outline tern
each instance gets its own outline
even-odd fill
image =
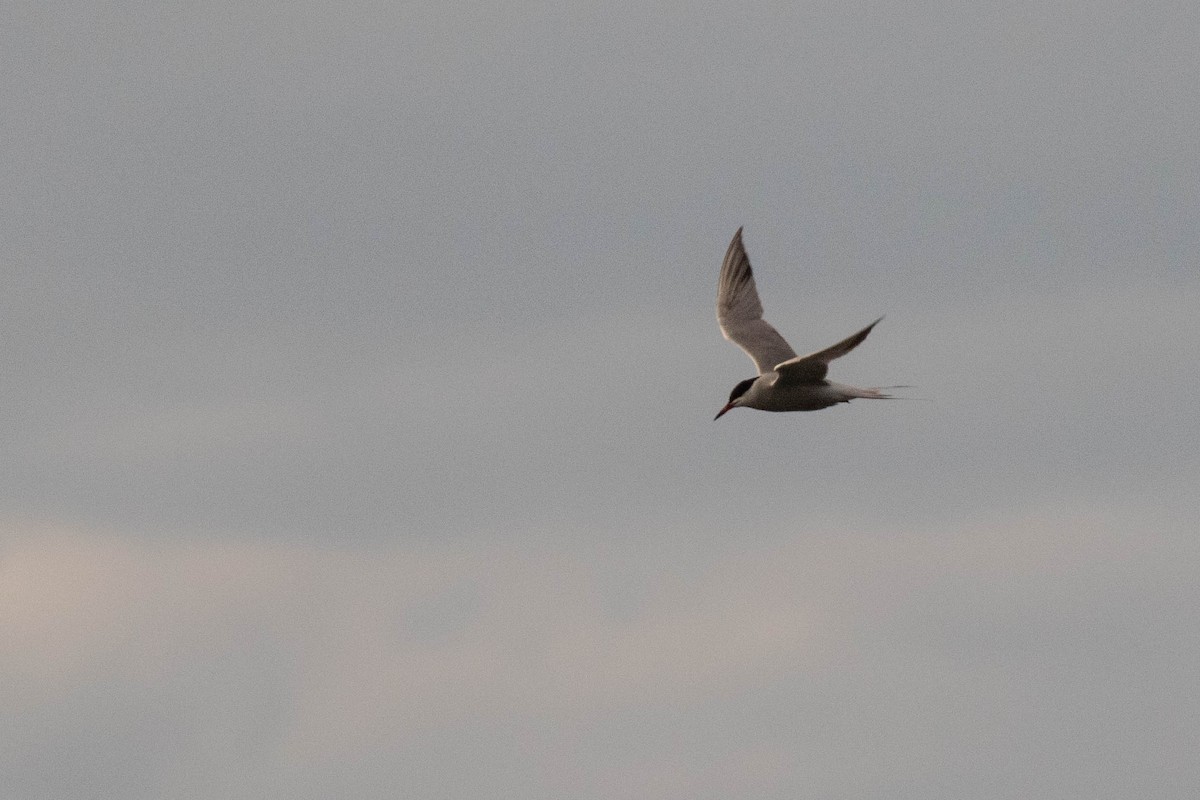
[[[892,399],[892,395],[883,393],[880,389],[897,387],[859,388],[832,382],[825,379],[831,361],[845,355],[863,342],[882,317],[846,339],[822,350],[800,357],[774,327],[763,319],[763,309],[739,228],[729,246],[720,271],[717,299],[717,318],[723,336],[745,351],[755,363],[759,373],[756,377],[741,381],[733,389],[726,404],[713,419],[718,419],[733,408],[745,407],[768,411],[808,411],[817,410],[858,398]]]

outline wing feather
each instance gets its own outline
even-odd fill
[[[746,352],[754,362],[760,374],[771,371],[776,365],[794,358],[796,353],[776,329],[762,318],[763,308],[757,292],[752,269],[742,242],[742,228],[738,228],[729,246],[720,271],[717,300],[717,319],[723,335]]]
[[[881,317],[851,336],[825,349],[803,356],[799,356],[777,364],[774,368],[781,376],[780,380],[790,384],[821,382],[825,377],[830,362],[848,353],[864,341],[872,329],[884,318]]]

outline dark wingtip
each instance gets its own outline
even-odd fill
[[[882,315],[863,329],[858,336],[857,343],[861,343],[873,329],[876,325],[884,319]]]
[[[743,283],[752,278],[753,272],[742,241],[743,229],[744,226],[739,226],[732,239],[729,246],[728,253],[732,253],[736,251],[740,254],[742,263],[744,264],[740,282]]]

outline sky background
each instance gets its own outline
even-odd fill
[[[0,36],[0,403],[0,784],[12,798],[878,798],[1191,798],[1200,782],[1200,490],[1200,92],[1200,6],[1189,2],[725,2],[52,2],[8,3]],[[886,313],[868,341],[831,371],[854,385],[913,384],[907,402],[859,402],[810,414],[715,413],[753,364],[718,333],[713,306],[720,259],[740,224],[769,318],[801,353],[831,344]]]

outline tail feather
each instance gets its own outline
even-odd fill
[[[887,393],[884,390],[911,388],[911,386],[905,385],[896,385],[892,386],[888,386],[865,388],[852,387],[852,392],[847,392],[855,398],[872,399],[903,399]]]

